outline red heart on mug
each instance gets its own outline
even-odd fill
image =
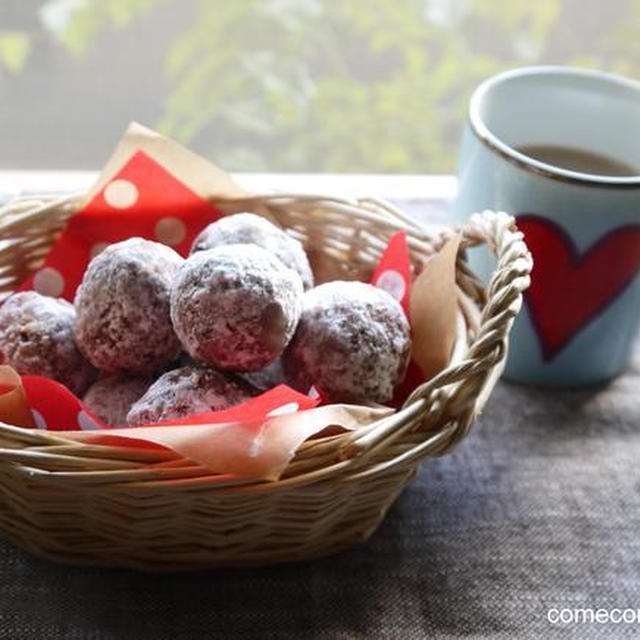
[[[540,340],[545,361],[551,361],[580,330],[601,313],[623,290],[633,279],[640,266],[640,225],[630,225],[617,228],[609,232],[596,241],[588,250],[581,254],[566,231],[557,224],[534,214],[528,214],[517,217],[517,225],[524,234],[526,243],[533,257],[534,262],[530,288],[524,293],[533,324]]]

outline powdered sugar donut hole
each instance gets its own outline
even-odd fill
[[[255,245],[224,245],[211,249],[197,252],[190,256],[178,271],[171,290],[171,316],[174,328],[185,350],[194,358],[224,370],[253,371],[261,369],[280,356],[292,337],[300,315],[303,286],[298,273],[284,266],[281,261],[268,251]]]
[[[170,295],[171,283],[178,269],[184,261],[176,252],[164,245],[139,238],[130,239],[110,245],[90,262],[76,295],[74,304],[76,309],[75,336],[79,347],[90,361],[98,368],[108,373],[125,372],[144,375],[160,369],[176,358],[180,352],[180,344],[173,331],[170,318]]]
[[[286,374],[298,390],[305,393],[314,385],[325,400],[333,402],[387,402],[392,399],[395,388],[406,372],[411,346],[409,325],[401,306],[386,292],[366,283],[351,281],[334,281],[318,286],[304,294],[301,318],[295,335],[283,358]]]
[[[239,213],[222,218],[207,226],[196,238],[191,249],[191,253],[231,244],[254,244],[263,248],[277,256],[286,266],[298,272],[302,280],[305,290],[313,287],[313,274],[306,254],[300,242],[290,236],[265,218],[252,213]]]
[[[136,377],[116,374],[104,377],[95,382],[87,391],[82,401],[90,411],[107,425],[113,427],[127,427],[126,417],[132,406],[145,392],[151,384],[151,379],[144,377]]]
[[[44,296],[34,291],[25,291],[13,295],[0,307],[0,351],[4,364],[11,365],[20,375],[36,375],[51,378],[63,384],[75,394],[80,395],[84,392],[96,375],[96,371],[77,348],[74,338],[73,327],[76,315],[73,305],[65,300]]]
[[[130,426],[137,426],[169,420],[183,418],[200,413],[225,409],[245,401],[255,395],[255,390],[245,382],[228,373],[217,371],[203,364],[196,364],[182,367],[165,373],[153,383],[139,400],[133,404],[126,419]]]

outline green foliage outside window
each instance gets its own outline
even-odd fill
[[[470,92],[484,77],[504,69],[528,64],[551,63],[595,67],[632,76],[640,75],[640,0],[616,0],[606,4],[611,8],[607,19],[589,19],[603,14],[600,0],[201,0],[195,4],[195,17],[186,30],[176,34],[163,63],[171,89],[156,128],[187,144],[204,131],[216,131],[212,158],[224,154],[227,168],[244,170],[360,172],[453,172],[458,139]],[[71,55],[85,56],[100,31],[125,29],[168,0],[87,0],[76,3],[58,37]],[[0,32],[0,61],[17,74],[26,64],[29,42]]]

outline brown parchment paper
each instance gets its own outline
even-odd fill
[[[427,262],[424,269],[412,285],[409,301],[410,320],[412,329],[412,354],[414,362],[418,365],[427,380],[446,367],[450,360],[457,334],[458,308],[455,274],[456,260],[461,238],[457,233],[449,239],[439,252]]]
[[[32,428],[36,426],[33,419],[32,415],[20,377],[12,367],[5,365],[0,365],[0,422],[21,427]]]
[[[222,198],[244,198],[249,194],[237,184],[228,173],[174,141],[134,121],[128,127],[123,137],[118,143],[114,151],[102,170],[98,179],[88,192],[82,202],[81,206],[89,202],[104,187],[132,156],[137,151],[143,151],[160,164],[175,177],[201,197],[208,200]]]
[[[189,460],[199,463],[216,473],[226,473],[241,477],[274,480],[280,476],[302,442],[330,426],[337,426],[343,430],[355,430],[393,413],[391,409],[366,407],[350,405],[328,405],[314,409],[275,417],[262,422],[147,427],[105,430],[101,432],[91,431],[79,431],[65,432],[63,437],[81,442],[97,444],[108,444],[115,438],[142,440],[170,448]]]

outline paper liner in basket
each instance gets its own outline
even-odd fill
[[[341,430],[353,430],[389,414],[391,409],[341,405],[332,405],[316,408],[318,401],[281,385],[242,404],[225,410],[200,414],[184,419],[135,428],[111,429],[102,423],[66,388],[53,380],[31,376],[20,377],[9,367],[0,367],[0,421],[27,427],[35,426],[61,432],[65,439],[91,444],[145,448],[166,448],[219,474],[230,474],[240,477],[270,480],[278,479],[302,442],[328,428],[338,425]],[[82,430],[69,430],[71,424],[80,426]]]
[[[0,421],[4,422],[11,425],[30,428],[36,426],[30,408],[29,402],[27,398],[19,376],[10,366],[2,365],[0,368]]]

